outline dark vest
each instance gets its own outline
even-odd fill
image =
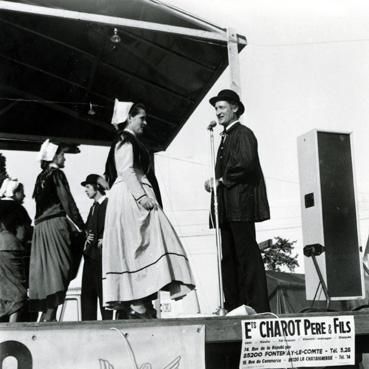
[[[133,148],[134,166],[142,171],[147,174],[151,168],[151,159],[149,153],[141,141],[139,140],[133,135],[127,131],[123,131],[113,142],[110,149],[105,167],[105,176],[111,188],[117,177],[117,173],[115,159],[115,151],[116,145],[121,144],[125,142],[130,142]]]
[[[105,171],[104,175],[110,187],[112,186],[115,181],[117,177],[117,173],[115,159],[115,148],[117,144],[121,144],[127,141],[131,143],[133,148],[134,163],[134,167],[139,169],[145,173],[152,186],[157,200],[162,208],[162,203],[160,191],[159,187],[158,182],[155,175],[150,153],[148,151],[144,145],[137,137],[126,131],[123,131],[113,142],[110,149],[106,163],[105,167]]]
[[[101,250],[97,246],[98,240],[103,238],[106,210],[108,200],[106,197],[100,205],[98,202],[94,203],[90,209],[88,217],[86,223],[86,228],[87,232],[94,235],[94,241],[87,244],[84,253],[86,255],[93,259],[98,260],[101,256]]]

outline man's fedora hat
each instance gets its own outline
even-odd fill
[[[99,175],[95,174],[89,174],[86,178],[86,180],[82,182],[81,183],[82,186],[86,186],[88,184],[93,185],[97,185],[99,184],[98,181],[100,177]]]
[[[238,113],[240,117],[244,112],[245,108],[243,104],[240,100],[240,98],[238,94],[234,91],[229,89],[224,89],[219,92],[217,96],[211,98],[209,101],[211,105],[215,106],[216,102],[221,101],[225,101],[237,104],[239,108],[239,109]]]

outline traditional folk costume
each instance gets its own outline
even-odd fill
[[[31,227],[32,221],[26,210],[22,205],[22,204],[13,199],[15,189],[16,190],[19,187],[20,183],[17,179],[6,178],[3,182],[0,189],[0,196],[1,200],[10,201],[12,205],[10,205],[14,208],[14,212],[19,220],[20,218],[20,224],[22,224],[26,227]]]
[[[0,220],[5,227],[14,228],[13,231],[6,229],[0,231],[0,277],[1,281],[0,286],[0,318],[7,317],[25,307],[27,299],[26,287],[25,260],[25,247],[16,237],[14,233],[17,226],[21,225],[22,219],[18,217],[16,212],[14,212],[13,202],[0,200]]]
[[[147,195],[151,198],[156,200],[155,193],[146,175],[150,167],[150,155],[144,146],[131,131],[125,130],[120,141],[112,148],[110,159],[113,163],[108,160],[107,167],[116,167],[117,177],[109,193],[103,242],[103,293],[104,305],[112,308],[116,307],[122,302],[127,302],[141,299],[152,296],[161,290],[169,291],[172,298],[177,299],[184,297],[195,285],[186,253],[174,229],[160,207],[148,211],[136,201]]]
[[[10,208],[11,210],[5,222],[9,224],[16,224],[21,227],[22,227],[21,234],[14,229],[7,229],[18,237],[21,236],[20,240],[24,247],[25,257],[25,263],[27,286],[28,286],[29,265],[30,257],[32,235],[33,229],[32,225],[32,221],[27,211],[22,204],[14,199],[14,194],[15,190],[19,187],[20,183],[17,179],[6,178],[3,183],[0,189],[1,204],[3,204]],[[13,221],[16,220],[16,223]]]
[[[250,129],[238,121],[230,124],[223,133],[216,160],[216,179],[220,181],[217,188],[218,208],[222,245],[222,275],[225,300],[225,308],[229,311],[243,304],[248,305],[255,309],[258,313],[270,311],[264,265],[255,235],[255,222],[260,222],[270,218],[266,189],[263,175],[259,160],[256,137]],[[230,101],[238,104],[241,115],[244,111],[244,107],[237,94],[231,90],[223,90],[215,97],[209,100],[213,106],[218,101]]]
[[[38,175],[33,196],[36,202],[36,208],[35,227],[32,242],[29,283],[30,307],[31,311],[45,311],[49,308],[54,308],[63,303],[73,271],[72,233],[84,229],[84,223],[70,191],[69,185],[64,172],[52,163]],[[43,160],[52,161],[58,146],[50,143],[53,147],[53,154],[47,154]]]
[[[93,241],[86,241],[83,253],[84,255],[84,263],[82,277],[81,303],[82,307],[82,320],[97,320],[97,300],[99,303],[101,316],[103,320],[112,319],[112,312],[108,310],[104,309],[102,297],[102,247],[98,247],[98,243],[103,237],[106,211],[108,200],[106,196],[102,196],[100,199],[94,202],[90,209],[86,223],[86,229],[87,233],[94,236]],[[96,178],[90,178],[98,175],[89,175],[86,180],[87,181],[80,183],[84,186],[91,182],[96,182]]]
[[[23,245],[13,234],[8,231],[2,231],[0,234],[0,276],[1,280],[0,287],[0,318],[10,315],[24,308],[27,300],[25,267],[24,258],[25,250]]]

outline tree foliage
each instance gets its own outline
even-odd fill
[[[299,265],[297,260],[298,254],[292,255],[296,241],[289,241],[288,239],[284,239],[280,237],[274,237],[275,242],[272,245],[265,247],[261,252],[264,263],[266,270],[275,271],[282,271],[283,267],[288,269],[289,271],[293,272]]]

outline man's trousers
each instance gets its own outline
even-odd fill
[[[102,301],[102,263],[101,258],[98,260],[93,259],[85,255],[84,258],[84,264],[82,278],[81,304],[82,306],[82,321],[91,320],[97,320],[97,302],[99,299],[99,304],[101,315],[103,320],[108,320],[112,319],[112,311],[107,310],[103,308]]]
[[[255,236],[255,226],[253,222],[229,222],[221,225],[222,251],[223,255],[222,262],[222,271],[223,289],[225,297],[225,309],[229,311],[243,304],[250,306],[255,309],[258,313],[270,311],[265,271],[260,251]]]

